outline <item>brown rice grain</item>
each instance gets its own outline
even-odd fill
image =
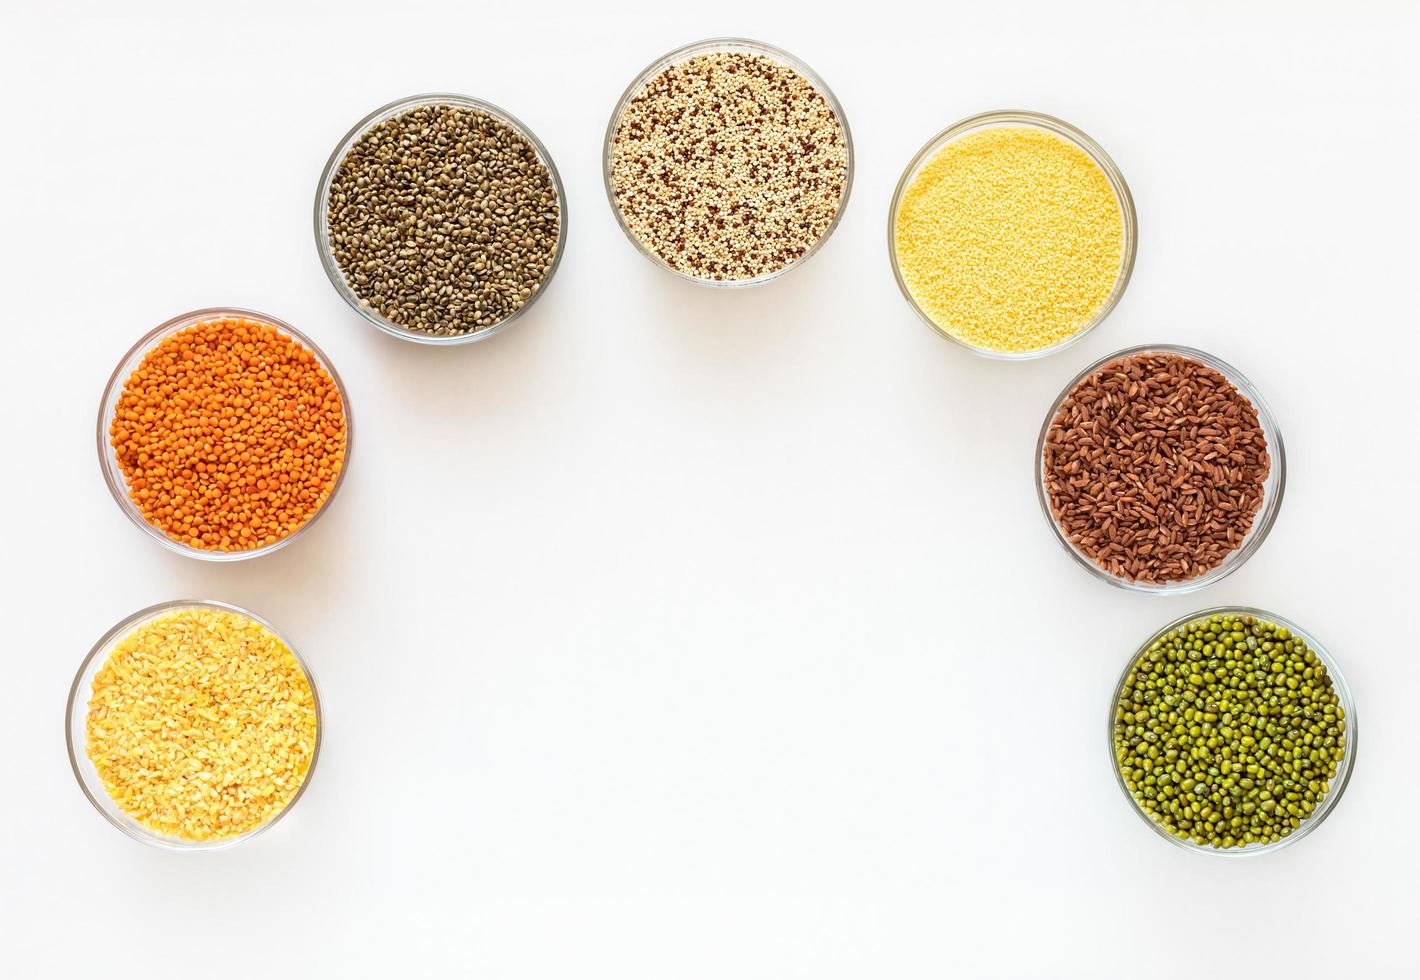
[[[1102,570],[1125,581],[1158,584],[1195,578],[1219,566],[1243,543],[1261,506],[1272,460],[1256,408],[1224,375],[1199,361],[1173,353],[1149,352],[1112,359],[1076,384],[1056,413],[1047,432],[1041,464],[1051,516],[1071,543]]]

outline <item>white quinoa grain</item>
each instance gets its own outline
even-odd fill
[[[844,129],[829,102],[809,80],[789,66],[765,56],[738,52],[716,52],[692,56],[657,73],[628,104],[617,127],[610,154],[611,185],[616,204],[631,233],[672,268],[695,278],[723,281],[748,280],[778,272],[804,256],[828,231],[842,203],[848,174],[848,154]]]

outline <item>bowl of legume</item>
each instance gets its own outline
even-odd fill
[[[1324,821],[1344,793],[1354,763],[1357,729],[1355,701],[1334,659],[1312,634],[1277,614],[1246,607],[1218,607],[1187,615],[1158,630],[1130,659],[1115,689],[1109,712],[1109,749],[1116,780],[1136,813],[1161,836],[1186,849],[1228,856],[1250,856],[1274,851],[1305,837]]]
[[[210,850],[234,846],[268,829],[291,810],[308,785],[318,756],[322,730],[321,709],[313,674],[295,649],[264,619],[234,605],[208,600],[180,600],[154,605],[130,615],[106,632],[85,658],[72,684],[66,712],[66,740],[71,766],[84,794],[104,818],[129,837],[148,845],[179,850]]]
[[[1036,447],[1037,494],[1043,514],[1057,541],[1078,565],[1099,580],[1131,591],[1159,595],[1185,594],[1214,584],[1237,570],[1263,545],[1278,515],[1286,484],[1286,455],[1278,422],[1255,386],[1235,368],[1209,353],[1179,345],[1149,344],[1120,350],[1091,364],[1067,384],[1046,413]]]
[[[941,336],[979,355],[1009,361],[1041,357],[1067,348],[1096,328],[1116,306],[1130,281],[1137,245],[1137,222],[1132,195],[1118,167],[1098,143],[1064,120],[1030,111],[993,111],[966,118],[932,137],[906,166],[894,192],[888,218],[888,254],[899,290],[918,317]]]
[[[241,560],[266,555],[291,543],[329,509],[348,468],[353,432],[347,391],[329,359],[307,336],[274,316],[236,308],[209,308],[176,316],[147,333],[126,353],[107,382],[98,414],[97,443],[102,473],[115,501],[129,520],[162,545],[182,555],[210,561]]]
[[[426,345],[456,345],[482,340],[499,333],[527,311],[546,290],[560,264],[567,238],[566,198],[560,176],[547,149],[527,126],[502,108],[480,99],[449,93],[428,93],[401,99],[375,110],[355,125],[334,149],[320,177],[314,208],[315,238],[322,266],[338,294],[364,319],[390,336]]]
[[[825,81],[802,61],[782,49],[744,38],[713,38],[683,46],[655,60],[631,82],[613,110],[604,139],[603,170],[606,193],[618,225],[636,249],[661,268],[695,284],[716,287],[740,287],[764,284],[799,266],[820,249],[838,225],[853,183],[853,145],[845,113]]]

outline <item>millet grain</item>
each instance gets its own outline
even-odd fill
[[[1121,205],[1103,169],[1085,150],[1053,132],[1026,126],[999,126],[968,133],[947,143],[924,164],[905,189],[895,219],[895,251],[902,282],[922,312],[943,332],[973,347],[1008,353],[1036,352],[1064,342],[1084,329],[1112,294],[1120,274],[1125,239]]]

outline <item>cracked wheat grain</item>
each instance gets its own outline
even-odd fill
[[[188,609],[160,616],[121,638],[94,679],[86,722],[86,751],[112,800],[126,813],[149,830],[193,841],[215,840],[247,833],[274,819],[291,801],[304,782],[316,751],[317,719],[313,689],[293,654],[269,629],[245,616],[226,610]]]

